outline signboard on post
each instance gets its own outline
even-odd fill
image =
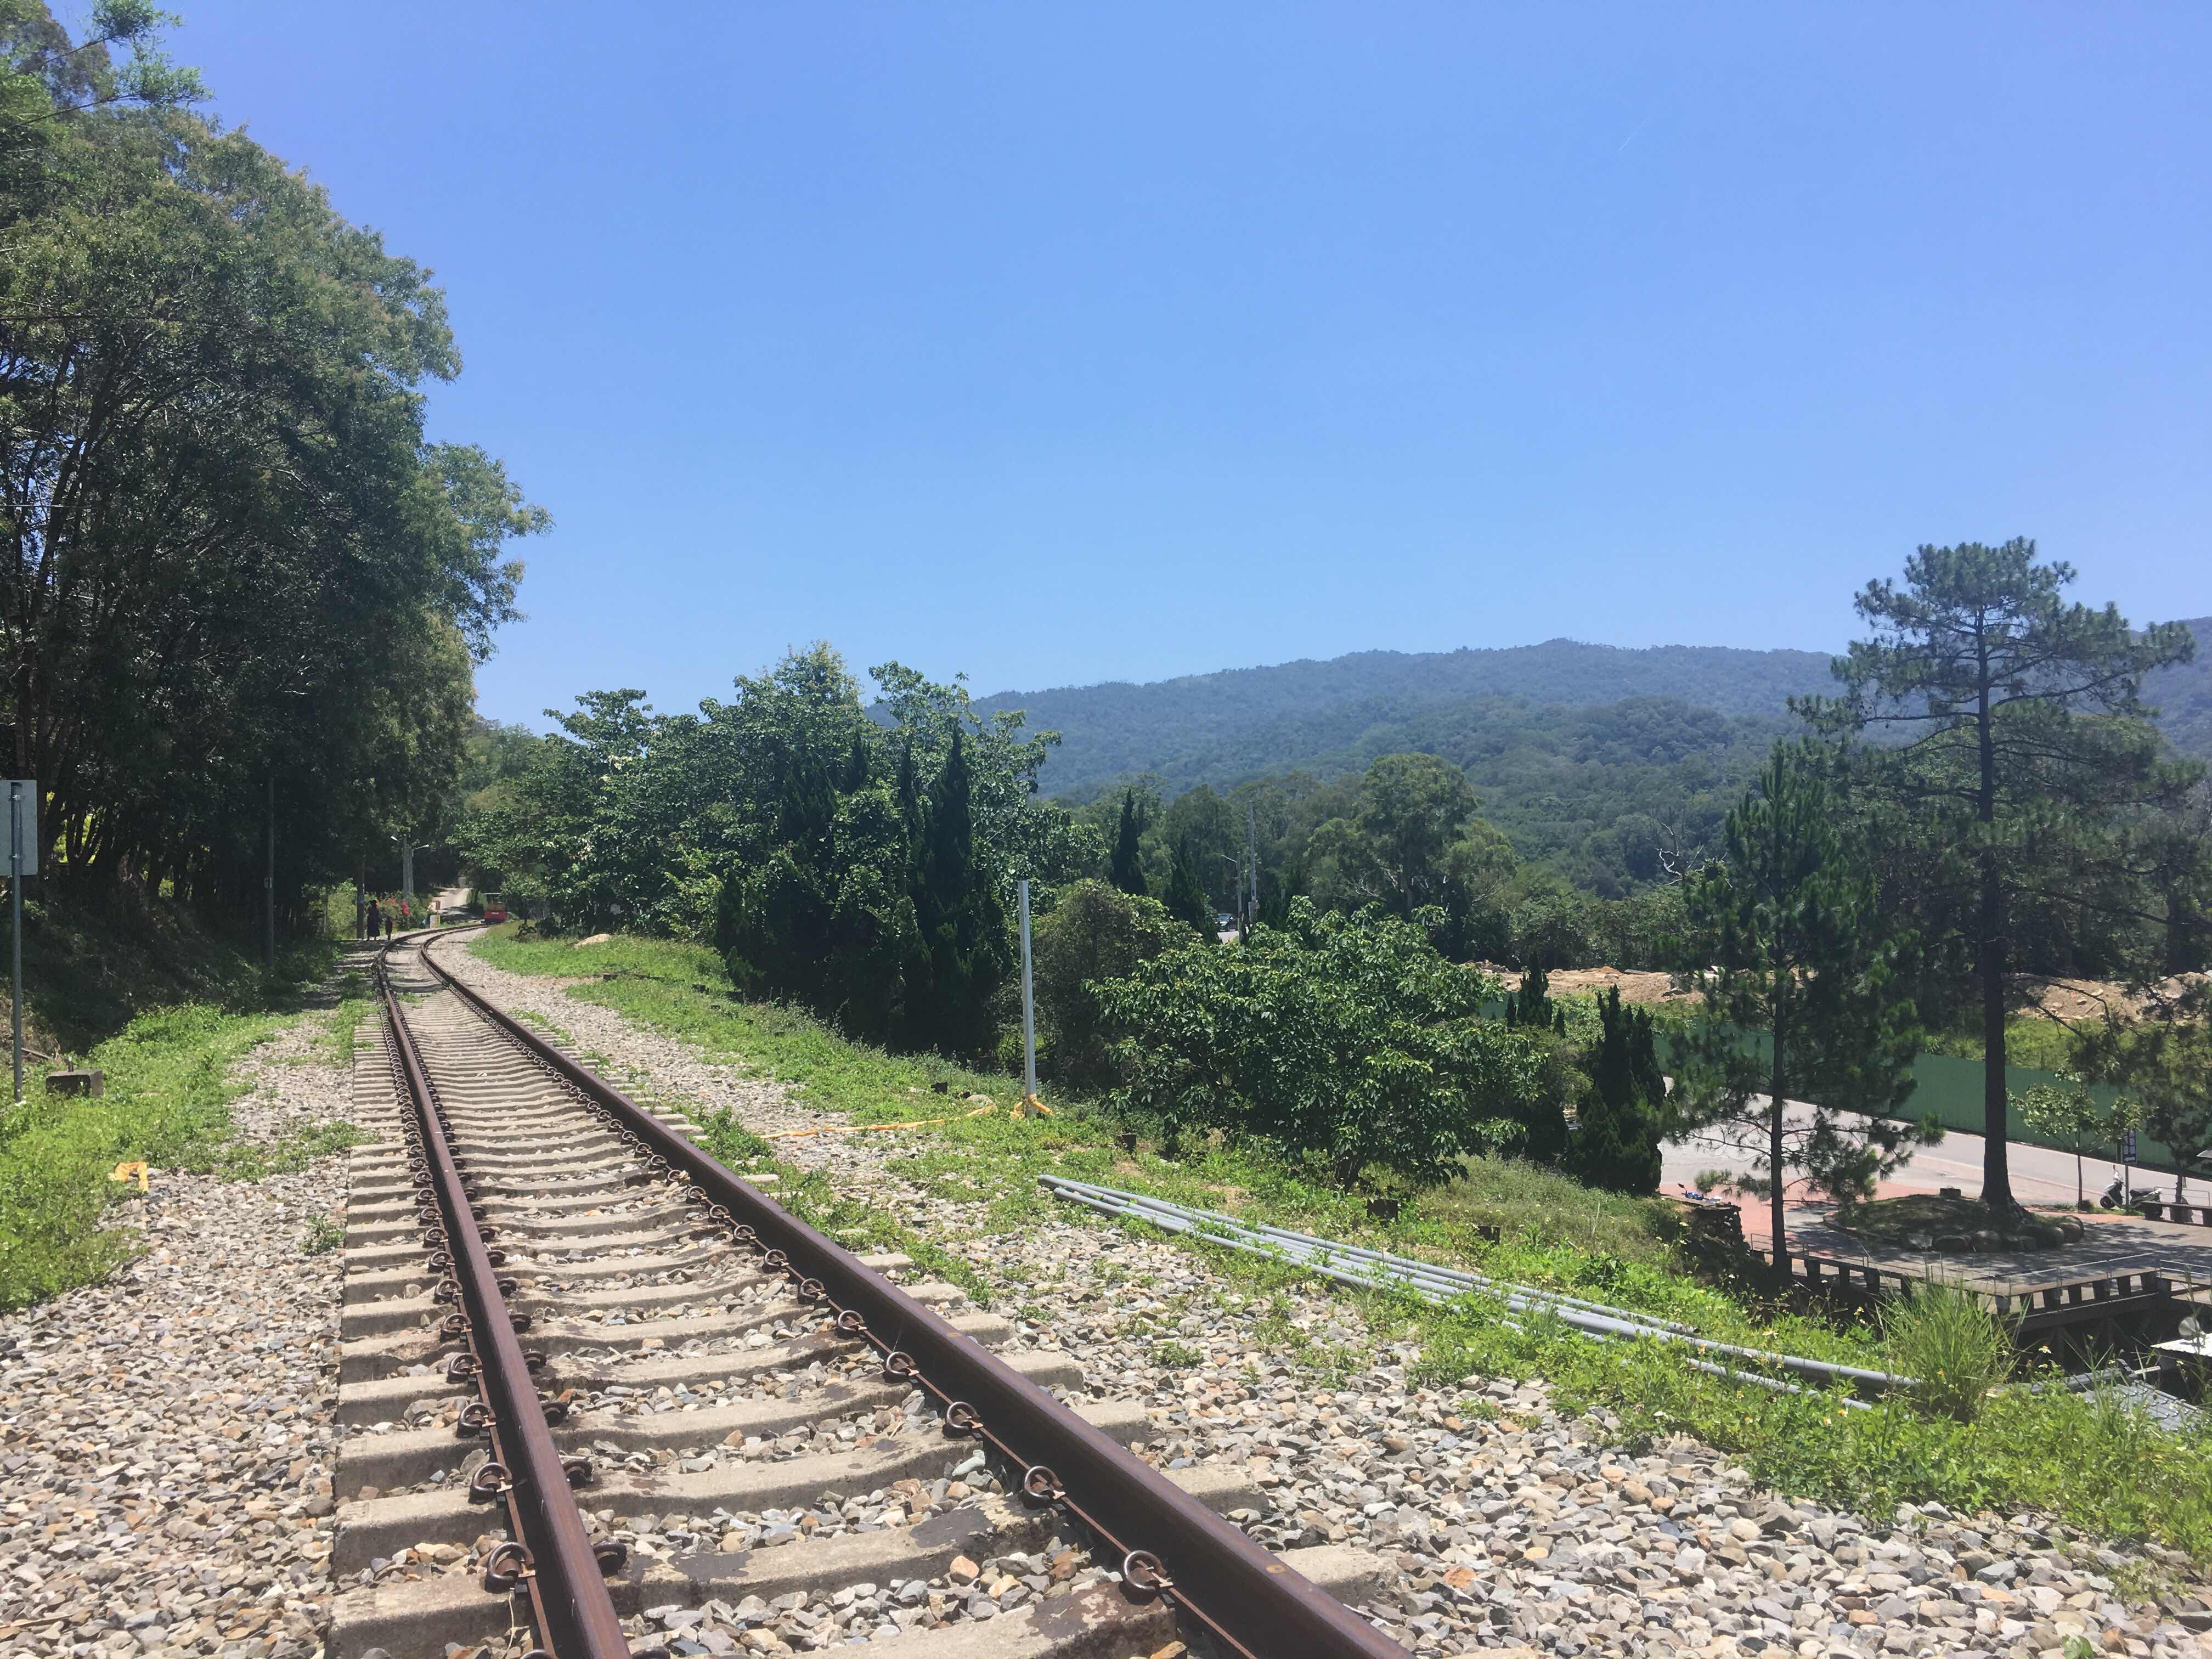
[[[8,780],[7,784],[9,798],[9,819],[11,836],[10,872],[26,875],[37,875],[40,840],[38,830],[39,793],[35,780]]]

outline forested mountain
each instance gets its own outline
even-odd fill
[[[978,713],[1022,708],[1032,730],[1059,731],[1063,741],[1042,776],[1047,792],[1080,801],[1124,779],[1150,775],[1168,796],[1203,782],[1219,787],[1259,775],[1298,769],[1326,777],[1359,769],[1376,755],[1407,749],[1436,752],[1461,762],[1480,781],[1482,763],[1529,750],[1579,761],[1601,754],[1608,766],[1674,765],[1692,752],[1711,752],[1790,728],[1788,697],[1834,691],[1828,653],[1705,647],[1625,648],[1558,639],[1529,647],[1421,653],[1377,651],[1134,684],[1124,682],[979,697]],[[2149,676],[2143,696],[2163,712],[2160,724],[2183,753],[2212,758],[2212,617],[2189,623],[2200,644],[2197,661]],[[1632,703],[1638,706],[1578,737],[1568,710]],[[1726,720],[1684,726],[1686,712],[1750,719],[1750,727]],[[1654,738],[1656,747],[1633,752],[1639,734]]]
[[[2201,617],[2185,623],[2197,643],[2194,662],[2155,671],[2145,678],[2142,691],[2144,702],[2160,710],[2159,725],[2171,743],[2184,754],[2212,761],[2212,617]]]
[[[1407,742],[1369,737],[1376,728],[1425,726],[1465,732],[1504,715],[1516,705],[1584,707],[1638,698],[1674,698],[1725,715],[1783,716],[1789,696],[1832,690],[1827,653],[1677,646],[1632,650],[1559,638],[1536,646],[1424,653],[1382,651],[1188,677],[1142,685],[1123,683],[980,697],[977,712],[1023,708],[1031,728],[1060,732],[1063,744],[1044,771],[1043,786],[1053,793],[1084,799],[1119,778],[1151,772],[1170,794],[1203,781],[1219,785],[1286,769],[1339,772]]]

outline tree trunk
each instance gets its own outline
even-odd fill
[[[1788,1274],[1790,1260],[1785,1218],[1784,1125],[1785,1107],[1783,1028],[1778,1018],[1774,1030],[1770,1083],[1769,1135],[1770,1212],[1775,1267],[1779,1274]]]
[[[1983,998],[1984,1052],[1984,1178],[1982,1200],[1993,1216],[2002,1216],[2018,1208],[2009,1188],[2005,994],[2008,962],[2005,895],[1993,835],[1997,787],[1987,653],[1982,657],[1977,732],[1979,773],[1977,810],[1984,832],[1978,859],[1980,875],[1978,962]]]
[[[1984,1176],[1982,1200],[1995,1216],[2016,1209],[2008,1179],[2007,1060],[2005,1008],[2007,954],[2005,946],[2003,894],[1991,853],[1986,853],[1980,907],[1979,976],[1982,981],[1984,1049]]]

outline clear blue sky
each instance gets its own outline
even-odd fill
[[[2211,13],[2196,6],[851,5],[276,4],[275,0],[173,0],[219,112],[328,185],[338,209],[435,270],[449,296],[467,370],[434,398],[434,429],[499,453],[558,527],[526,548],[526,610],[479,678],[485,714],[525,719],[586,687],[637,684],[678,708],[818,636],[864,665],[892,655],[984,691],[1171,674],[1373,647],[1431,649],[1547,639],[1833,647],[1851,635],[1850,593],[1918,543],[2031,534],[2138,621],[2212,613],[2212,335]]]

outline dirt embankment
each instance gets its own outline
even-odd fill
[[[2027,1010],[2073,1026],[2099,1021],[2110,1014],[2121,1018],[2134,1018],[2178,1000],[2185,994],[2204,984],[2209,977],[2201,972],[2173,976],[2137,992],[2118,982],[2083,980],[2028,981],[2022,985]]]
[[[2209,976],[2202,973],[2178,975],[2138,991],[2115,981],[2023,979],[2019,983],[2024,1010],[2073,1026],[2101,1020],[2108,1011],[2122,1018],[2134,1018],[2179,998],[2185,992],[2204,984]],[[1676,988],[1670,975],[1663,971],[1625,969],[1602,966],[1586,969],[1559,969],[1549,974],[1549,990],[1556,996],[1618,988],[1622,1001],[1628,1004],[1695,1006],[1704,1000],[1700,992]],[[1499,977],[1510,990],[1517,989],[1523,976],[1520,969],[1488,963],[1471,964]]]
[[[1617,988],[1624,1004],[1694,1006],[1703,1001],[1701,992],[1676,989],[1668,973],[1663,971],[1622,969],[1604,966],[1591,969],[1553,970],[1548,976],[1548,990],[1553,996],[1589,993],[1601,994],[1608,988]],[[1509,990],[1517,990],[1523,976],[1521,969],[1486,963],[1472,964],[1502,979]]]

